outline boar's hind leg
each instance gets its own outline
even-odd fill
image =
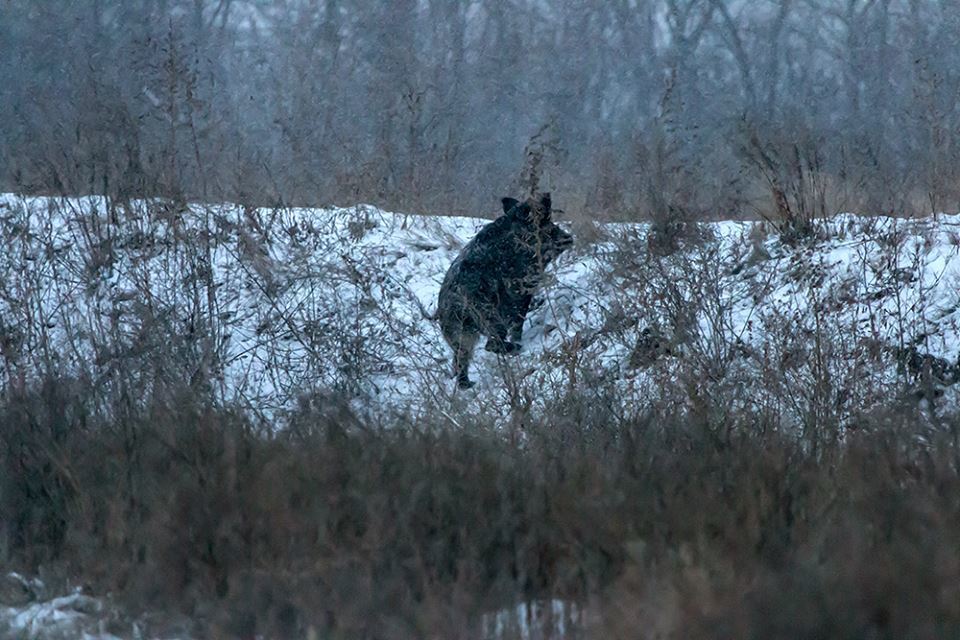
[[[475,346],[478,339],[478,333],[464,331],[458,338],[455,344],[452,345],[454,350],[454,374],[457,379],[458,387],[462,389],[470,389],[475,383],[469,379],[469,368]]]

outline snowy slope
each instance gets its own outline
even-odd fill
[[[450,354],[435,325],[420,310],[432,311],[445,269],[486,220],[387,213],[376,208],[251,210],[231,205],[178,207],[147,201],[109,211],[104,199],[38,199],[7,195],[0,198],[0,229],[7,248],[0,260],[0,327],[7,347],[4,376],[40,371],[52,361],[60,372],[80,372],[109,384],[111,373],[135,362],[153,363],[165,348],[179,357],[170,367],[144,376],[144,386],[166,375],[188,380],[208,371],[217,382],[216,394],[260,416],[280,416],[306,394],[338,393],[361,412],[441,410],[451,419],[480,412],[501,420],[561,403],[573,393],[638,408],[656,399],[690,396],[676,389],[692,378],[707,391],[735,387],[743,402],[801,414],[805,400],[770,380],[772,369],[801,387],[827,380],[851,414],[875,398],[900,391],[909,376],[896,366],[895,349],[914,338],[920,350],[956,362],[960,217],[951,215],[914,221],[841,215],[824,224],[816,241],[788,246],[756,223],[724,222],[703,225],[689,233],[680,251],[665,256],[651,251],[646,225],[577,225],[577,246],[551,266],[547,283],[525,325],[523,354],[506,358],[478,349],[472,371],[479,384],[469,392],[457,391],[450,374]],[[669,346],[675,357],[647,358],[641,335],[645,329]],[[120,336],[130,353],[112,353],[105,348]],[[57,348],[41,354],[43,341]]]

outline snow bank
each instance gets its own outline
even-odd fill
[[[670,395],[694,364],[705,384],[742,386],[744,402],[776,404],[779,410],[792,411],[782,389],[766,389],[762,367],[798,367],[798,382],[813,374],[802,366],[826,331],[839,341],[831,347],[832,381],[859,378],[835,385],[857,399],[894,392],[905,382],[894,355],[910,340],[924,353],[956,362],[960,217],[949,214],[919,221],[842,215],[821,226],[819,239],[803,245],[787,245],[755,223],[725,222],[702,225],[677,253],[661,257],[650,250],[646,225],[594,225],[579,235],[577,245],[554,264],[524,328],[524,353],[510,359],[479,349],[473,367],[477,388],[458,392],[450,375],[450,355],[435,324],[422,313],[433,309],[445,269],[486,220],[388,213],[369,206],[329,209],[250,209],[229,205],[179,207],[155,201],[110,209],[101,198],[55,199],[0,196],[0,229],[7,248],[0,260],[0,331],[20,368],[40,369],[52,357],[59,368],[106,381],[136,356],[148,363],[158,349],[179,349],[186,367],[175,374],[189,380],[208,373],[222,398],[268,418],[286,412],[305,394],[335,391],[362,412],[443,410],[452,420],[481,411],[505,421],[520,409],[533,412],[576,392],[635,406]],[[679,357],[642,357],[653,335]],[[104,347],[120,336],[131,353],[111,353]],[[41,355],[44,341],[57,348]]]

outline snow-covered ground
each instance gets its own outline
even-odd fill
[[[0,637],[21,640],[119,640],[123,638],[143,639],[154,636],[143,631],[141,623],[127,618],[116,608],[109,605],[105,599],[86,596],[78,590],[63,596],[49,596],[43,583],[36,579],[29,580],[16,573],[9,573],[0,577]],[[568,630],[584,624],[584,613],[574,604],[559,599],[546,602],[538,601],[519,604],[515,607],[490,613],[480,621],[480,637],[485,639],[514,638],[518,640],[547,640],[566,637]],[[170,631],[155,637],[170,640],[189,637],[182,632]]]
[[[39,579],[28,579],[16,573],[11,572],[0,576],[0,637],[24,640],[65,640],[69,639],[110,640],[118,638],[107,629],[116,626],[117,612],[106,606],[105,601],[82,594],[79,589],[69,594],[54,596],[47,594],[47,586]],[[127,625],[127,631],[135,630],[131,625]]]
[[[472,371],[477,387],[459,392],[450,376],[450,354],[435,323],[423,315],[435,309],[438,289],[447,266],[486,220],[388,213],[368,206],[334,209],[247,209],[231,205],[174,207],[157,201],[110,209],[101,198],[55,199],[0,196],[0,332],[6,381],[53,366],[109,384],[113,373],[145,366],[144,386],[169,378],[217,380],[215,393],[257,415],[272,418],[292,408],[304,395],[337,392],[362,413],[441,411],[452,420],[478,412],[504,420],[519,411],[535,411],[577,393],[634,405],[670,396],[685,374],[701,379],[705,386],[742,388],[742,401],[802,413],[802,401],[769,384],[772,366],[787,380],[791,370],[799,387],[828,379],[851,410],[903,386],[904,372],[897,370],[894,350],[915,339],[918,350],[956,362],[958,337],[960,217],[954,215],[918,220],[841,215],[822,224],[817,240],[799,245],[783,244],[768,226],[747,222],[709,223],[688,232],[680,250],[665,256],[650,250],[647,225],[573,224],[577,246],[557,260],[524,328],[524,352],[516,357],[498,356],[478,348]],[[677,357],[657,357],[657,340]],[[158,365],[163,352],[173,359]]]

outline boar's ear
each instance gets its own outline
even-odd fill
[[[551,206],[552,204],[550,192],[546,192],[541,195],[540,200],[540,204],[543,208],[544,214],[544,219],[549,220],[551,216]]]
[[[516,216],[525,222],[530,222],[532,215],[532,209],[531,205],[529,201],[519,203],[514,210]]]
[[[503,197],[501,200],[502,205],[504,214],[508,214],[520,201],[510,197]]]

